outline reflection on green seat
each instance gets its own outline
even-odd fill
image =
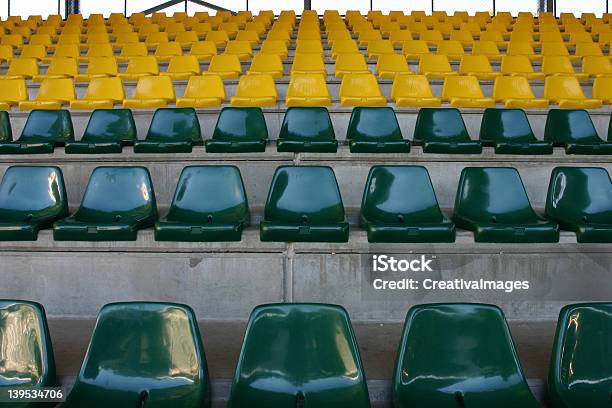
[[[133,144],[136,138],[136,127],[131,110],[127,109],[98,109],[93,111],[81,140],[77,141],[73,140],[66,142],[65,152],[68,154],[85,154],[122,153],[122,145],[129,145]]]
[[[251,314],[231,390],[228,408],[261,408],[284,407],[323,408],[370,408],[370,403],[366,382],[357,344],[348,315],[341,306],[318,304],[270,304],[256,307]]]
[[[496,154],[552,154],[553,150],[552,141],[541,141],[536,138],[533,132],[527,116],[524,110],[517,109],[488,108],[484,111],[480,131],[480,139],[484,146],[494,146]]]
[[[5,111],[0,111],[0,143],[6,143],[12,141],[12,129],[9,117],[9,113]]]
[[[265,207],[263,220],[260,225],[260,237],[262,241],[301,242],[348,242],[349,225],[346,220],[342,200],[334,172],[330,167],[322,166],[281,166],[275,172],[268,195]]]
[[[612,242],[612,184],[608,173],[605,168],[558,167],[552,170],[546,203],[546,216],[558,222],[563,230],[575,231],[578,242]]]
[[[68,202],[61,170],[57,167],[19,166],[12,166],[7,169],[0,184],[0,241],[37,241],[39,229],[51,228],[54,222],[68,215]]]
[[[413,143],[422,144],[424,153],[461,154],[480,154],[482,151],[481,141],[471,140],[460,112],[457,108],[423,108],[419,110],[416,122]]]
[[[18,140],[14,141],[0,143],[0,154],[32,154],[53,153],[55,146],[62,146],[68,141],[74,139],[74,134],[70,112],[67,110],[33,110],[29,115],[21,134]]]
[[[205,356],[196,319],[193,312],[188,306],[169,303],[135,302],[110,304],[103,307],[99,314],[79,376],[63,407],[67,408],[150,407],[167,407],[198,408],[208,406],[210,388]]]
[[[393,381],[393,396],[394,408],[456,408],[460,407],[487,408],[540,408],[539,404],[533,396],[525,379],[503,312],[497,306],[476,304],[433,304],[412,307],[407,315],[397,359]]]
[[[458,227],[472,231],[476,242],[520,243],[547,242],[559,242],[559,226],[555,222],[543,219],[532,208],[518,171],[513,168],[467,167],[462,170],[456,197],[453,219]]]
[[[195,109],[191,108],[161,108],[156,110],[153,117],[145,140],[136,140],[134,144],[134,153],[191,153],[193,145],[201,145],[202,141],[200,125]]]
[[[268,132],[264,116],[261,108],[255,107],[226,107],[221,110],[217,121],[212,138],[205,141],[206,151],[210,153],[237,153],[264,152],[268,137]]]
[[[338,145],[329,113],[327,109],[323,107],[290,107],[286,111],[277,142],[277,151],[282,152],[303,152],[336,153]]]
[[[99,241],[131,241],[136,240],[138,230],[153,225],[157,215],[156,203],[153,188],[148,170],[143,167],[98,167],[93,171],[86,188],[80,208],[71,216],[54,224],[54,240]]]
[[[155,239],[159,241],[240,241],[243,229],[249,222],[249,212],[245,189],[239,169],[234,166],[190,166],[183,169],[179,179],[173,201],[167,216],[156,223],[155,228]]]
[[[588,113],[586,110],[551,109],[549,110],[545,127],[545,140],[552,141],[555,146],[560,146],[564,147],[567,154],[612,154],[612,143],[608,143],[600,138]]]
[[[361,207],[361,223],[366,228],[369,242],[455,242],[455,229],[454,224],[445,218],[440,210],[428,172],[423,166],[374,166],[370,170],[364,191]]]
[[[352,153],[408,153],[410,150],[410,141],[404,140],[394,110],[390,107],[357,107],[353,109],[349,123],[346,137]]]

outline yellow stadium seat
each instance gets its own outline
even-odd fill
[[[78,69],[77,60],[70,58],[58,57],[60,58],[52,58],[50,63],[45,73],[44,74],[36,75],[32,78],[34,82],[41,82],[46,79],[71,78],[75,78],[78,74]]]
[[[562,43],[551,42],[553,43],[542,43],[541,46],[540,54],[542,57],[553,56],[563,56],[569,58],[573,61],[580,58],[577,56],[570,55],[568,50],[566,44],[561,42]]]
[[[327,75],[326,67],[323,59],[321,56],[308,54],[297,54],[294,56],[293,63],[291,69],[291,75],[298,74],[317,74],[325,76]]]
[[[420,32],[419,36],[419,40],[427,42],[428,45],[436,45],[440,42],[444,40],[442,33],[436,30],[427,30],[429,31]]]
[[[317,74],[294,74],[291,77],[286,96],[286,106],[327,106],[331,105],[331,97],[326,82],[325,77]]]
[[[31,101],[23,101],[19,103],[19,110],[45,109],[51,109],[56,110],[76,99],[73,80],[69,78],[63,78],[61,79],[46,79],[42,81],[35,99]]]
[[[208,34],[206,33],[213,31],[213,28],[211,23],[206,22],[203,22],[196,24],[192,27],[192,31],[196,33],[198,37],[204,37]]]
[[[108,35],[109,34],[103,33],[105,34],[91,34],[85,37],[85,44],[80,45],[84,48],[90,47],[93,46],[100,44],[110,44],[110,39]]]
[[[283,66],[282,61],[280,56],[276,54],[264,54],[260,53],[255,55],[253,59],[250,67],[246,74],[255,75],[260,75],[262,74],[269,75],[276,79],[283,77]]]
[[[335,60],[339,54],[352,53],[360,53],[359,48],[357,44],[354,40],[350,39],[348,40],[336,40],[331,48],[331,55]]]
[[[57,45],[53,54],[53,58],[66,57],[70,58],[79,59],[81,55],[79,46],[76,44],[66,44],[62,45]],[[43,58],[43,62],[48,63],[50,62],[51,58],[48,57],[44,59]]]
[[[11,61],[6,74],[0,78],[4,79],[29,79],[39,74],[38,61],[34,58],[17,58],[12,60]]]
[[[235,95],[230,98],[230,104],[233,106],[252,106],[256,107],[271,106],[275,106],[277,99],[277,93],[273,78],[268,75],[247,75],[241,77],[235,92]]]
[[[24,79],[15,79],[11,80],[5,80],[1,82],[0,93],[0,110],[5,111],[10,110],[13,106],[17,106],[21,102],[28,100],[28,94],[26,84]]]
[[[374,41],[381,40],[383,39],[381,34],[380,31],[376,30],[365,30],[367,31],[360,32],[358,37],[358,41],[360,45],[365,45],[367,46],[370,42]]]
[[[442,41],[438,43],[436,53],[440,55],[445,55],[448,59],[453,60],[457,60],[461,59],[465,52],[462,44],[458,41]]]
[[[235,55],[224,54],[213,56],[210,62],[208,71],[203,74],[209,74],[218,75],[224,79],[235,79],[239,77],[242,73],[242,69],[241,64],[239,58]]]
[[[411,40],[413,41],[408,41],[403,44],[402,52],[405,57],[409,60],[418,60],[424,55],[430,54],[429,46],[425,41],[419,40]]]
[[[174,40],[175,42],[179,43],[182,47],[186,47],[191,45],[199,41],[199,37],[197,35],[194,31],[186,31],[182,32],[178,32]]]
[[[34,35],[47,35],[52,39],[56,38],[57,36],[57,28],[51,25],[42,25],[36,30],[36,34]]]
[[[427,31],[427,25],[421,22],[412,21],[414,22],[409,22],[407,25],[407,29],[412,32],[420,35],[420,33]]]
[[[97,44],[94,46],[89,47],[85,56],[79,58],[79,61],[86,62],[92,58],[109,57],[114,57],[114,51],[110,43],[106,44]]]
[[[546,56],[543,58],[541,70],[546,76],[553,75],[570,76],[574,76],[580,80],[588,79],[589,75],[581,72],[579,73],[575,72],[574,68],[571,61],[568,57],[564,56]]]
[[[367,55],[369,59],[377,60],[381,55],[390,54],[394,54],[394,48],[390,40],[376,40],[374,41],[370,41],[367,46]]]
[[[524,56],[503,56],[500,70],[503,75],[523,76],[528,79],[533,80],[540,80],[545,78],[545,74],[541,72],[535,72],[532,64],[528,57]]]
[[[506,55],[511,56],[525,56],[531,60],[541,60],[542,56],[536,54],[533,47],[531,43],[523,41],[517,41],[513,42],[511,41],[508,45],[508,47],[506,51]]]
[[[219,25],[218,30],[218,31],[222,31],[226,33],[229,39],[230,38],[234,38],[237,33],[239,29],[238,25],[236,23],[232,22],[224,22]]]
[[[212,41],[218,47],[225,46],[229,40],[228,32],[224,31],[210,31],[206,33],[205,38],[206,41]]]
[[[485,32],[481,32],[479,37],[479,41],[483,42],[485,41],[489,42],[493,42],[498,46],[506,46],[507,44],[501,32],[495,31],[483,31]]]
[[[33,58],[39,60],[45,59],[47,56],[47,51],[45,45],[31,45],[27,44],[29,45],[24,45],[22,49],[20,54],[20,58]]]
[[[208,75],[204,76],[194,76],[190,77],[183,96],[176,99],[176,108],[189,107],[198,108],[219,107],[226,98],[225,90],[222,78],[216,75]]]
[[[544,97],[557,104],[560,108],[579,109],[593,109],[601,107],[603,100],[586,97],[576,77],[572,76],[550,76],[546,78],[544,88]]]
[[[397,54],[386,54],[379,57],[376,67],[376,73],[380,78],[385,79],[393,79],[398,74],[414,74],[410,70],[406,59],[403,55]]]
[[[265,23],[256,21],[251,21],[246,23],[245,30],[250,31],[255,31],[259,36],[263,35],[266,31],[266,27]]]
[[[124,99],[123,104],[123,108],[135,108],[150,109],[166,107],[168,103],[175,99],[174,89],[171,78],[167,76],[146,76],[138,79],[133,98]]]
[[[604,56],[588,56],[583,58],[582,63],[582,72],[587,74],[592,77],[612,76],[612,64],[608,58]]]
[[[59,37],[57,43],[57,45],[80,45],[81,43],[81,35],[79,34],[70,34],[62,33]]]
[[[157,60],[162,61],[167,61],[174,57],[182,55],[182,48],[180,44],[176,42],[169,42],[165,43],[160,43],[156,48],[154,55]]]
[[[280,30],[271,30],[273,31],[269,31],[266,37],[267,40],[283,41],[284,43],[288,45],[290,41],[290,34],[288,31]]]
[[[147,46],[143,43],[127,43],[122,46],[119,56],[116,58],[120,61],[128,61],[132,58],[137,57],[144,57],[148,55],[148,50]]]
[[[444,36],[448,36],[454,28],[451,22],[434,22],[433,25],[433,30],[438,31]]]
[[[447,102],[448,102],[454,107],[477,108],[487,108],[495,106],[495,101],[491,98],[485,98],[477,78],[473,76],[453,76],[445,78],[442,93],[442,99]]]
[[[167,71],[159,73],[163,76],[168,76],[174,80],[188,80],[191,76],[196,75],[200,75],[200,64],[196,56],[175,56],[170,59],[168,66]]]
[[[86,73],[82,74],[78,74],[74,79],[78,82],[87,82],[95,78],[113,77],[118,75],[118,68],[116,59],[113,57],[100,57],[96,58],[90,58],[87,68]]]
[[[296,39],[298,40],[317,41],[321,42],[321,37],[319,32],[318,30],[300,29],[302,30],[298,30],[298,33]]]
[[[334,74],[336,78],[341,78],[347,74],[365,74],[370,73],[366,61],[364,57],[361,53],[354,54],[339,54],[335,64],[334,70]]]
[[[385,36],[389,36],[391,32],[396,31],[401,29],[401,28],[400,24],[396,21],[387,21],[381,23],[379,29],[382,35]]]
[[[48,47],[52,46],[52,39],[50,35],[48,34],[35,34],[30,37],[28,44],[31,45],[42,45],[46,47]]]
[[[536,44],[536,42],[534,39],[533,34],[530,30],[529,32],[523,31],[513,31],[511,35],[510,36],[510,43],[517,42],[525,42],[531,44],[532,46]]]
[[[258,32],[257,32],[253,30],[242,30],[237,33],[236,38],[237,41],[246,41],[252,46],[258,45],[260,40],[259,36]]]
[[[481,80],[491,80],[500,75],[501,75],[501,72],[494,72],[486,55],[466,55],[462,57],[459,67],[459,75],[466,75],[473,76]]]
[[[78,99],[71,101],[70,108],[76,110],[105,109],[112,109],[115,104],[121,104],[125,97],[123,86],[120,78],[116,77],[109,77],[107,78],[96,78],[92,79],[88,86],[83,99]]]
[[[154,75],[159,75],[159,69],[157,61],[155,57],[151,56],[146,56],[142,57],[134,57],[130,59],[126,68],[125,72],[121,72],[117,75],[124,80],[136,80],[143,77]]]
[[[0,45],[0,62],[5,61],[10,61],[13,57],[14,56],[13,52],[14,52],[12,47],[8,45]]]
[[[224,53],[230,55],[235,55],[241,60],[248,60],[252,57],[253,53],[250,43],[247,41],[230,40],[227,44]]]
[[[577,31],[575,32],[571,32],[570,34],[568,43],[574,45],[581,43],[591,43],[593,42],[592,38],[590,34],[586,32]]]
[[[352,40],[352,37],[350,33],[347,29],[343,29],[341,30],[331,31],[328,33],[327,40],[328,44],[333,45],[336,41],[343,40]]]
[[[295,53],[306,54],[317,54],[323,56],[324,54],[322,44],[320,40],[299,40],[299,38],[296,42],[296,48]]]
[[[428,79],[443,79],[447,76],[452,75],[457,75],[457,72],[453,71],[447,57],[443,55],[435,55],[429,54],[421,56],[419,63],[418,70],[418,74],[426,75]]]
[[[177,22],[173,22],[171,23],[170,23],[166,26],[165,31],[168,35],[170,38],[174,38],[178,33],[187,31],[183,23]]]
[[[287,44],[281,40],[273,40],[265,39],[262,44],[259,53],[262,54],[269,54],[276,55],[280,56],[283,60],[287,58],[288,54]]]
[[[548,43],[562,43],[564,42],[563,38],[560,33],[561,32],[556,31],[556,32],[552,31],[554,32],[540,32],[539,36],[539,40],[541,44]]]
[[[125,46],[127,44],[134,44],[139,43],[139,39],[137,34],[132,32],[133,33],[124,33],[118,34],[115,38],[114,46],[118,48]]]
[[[196,56],[200,62],[201,61],[209,60],[215,55],[217,55],[217,47],[214,42],[208,41],[198,41],[200,42],[193,43],[190,49],[189,55]]]
[[[597,43],[577,43],[575,49],[575,55],[580,58],[590,56],[603,56],[603,52]]]
[[[612,76],[606,76],[604,77],[598,77],[594,80],[592,94],[593,98],[602,100],[606,104],[612,104]]]
[[[146,23],[148,24],[143,24],[139,26],[138,31],[139,39],[140,37],[143,41],[148,35],[155,33],[159,33],[160,29],[158,25],[156,24],[150,23]]]
[[[403,45],[406,41],[412,41],[413,39],[413,35],[411,31],[405,30],[401,29],[403,30],[396,30],[391,32],[389,36],[389,40],[391,41],[394,46],[399,46]]]
[[[387,101],[382,94],[375,76],[370,73],[362,74],[348,74],[343,76],[339,92],[340,106],[385,106]]]
[[[147,35],[145,41],[145,45],[148,47],[157,47],[161,44],[167,43],[169,42],[168,35],[164,32],[155,32]]]
[[[456,41],[460,42],[463,46],[472,46],[474,40],[473,36],[471,32],[467,30],[455,30],[450,33],[450,40],[452,41]]]

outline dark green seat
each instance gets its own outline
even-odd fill
[[[132,145],[136,139],[137,131],[131,110],[127,109],[97,109],[92,112],[83,136],[79,141],[73,140],[66,142],[65,152],[68,154],[87,154],[122,153],[122,145]]]
[[[145,140],[136,140],[134,143],[134,153],[188,153],[192,152],[192,145],[202,145],[202,139],[200,126],[196,111],[192,108],[160,108],[155,111],[149,128]]]
[[[338,145],[331,120],[327,109],[323,107],[290,107],[286,111],[277,142],[277,151],[282,152],[303,152],[336,153]]]
[[[268,195],[264,212],[264,217],[260,224],[260,237],[262,241],[301,242],[347,242],[349,229],[345,216],[342,200],[334,172],[330,167],[322,166],[280,166],[275,172]]]
[[[532,394],[526,381],[503,312],[497,306],[477,304],[431,304],[412,307],[407,315],[397,358],[393,383],[393,396],[394,408],[457,408],[461,407],[484,408],[541,408]]]
[[[220,113],[213,134],[212,138],[205,141],[206,151],[210,153],[237,153],[264,152],[265,150],[268,137],[268,132],[264,116],[261,108],[253,107],[224,107]]]
[[[155,228],[155,239],[159,241],[240,241],[243,229],[249,222],[249,209],[245,190],[239,169],[234,166],[190,166],[183,169],[179,179],[173,201],[167,216],[156,223]]]
[[[318,304],[271,304],[257,307],[251,314],[230,393],[228,408],[369,408],[370,404],[367,386],[357,344],[348,315],[341,306]]]
[[[99,314],[79,376],[63,407],[68,408],[148,407],[155,408],[169,407],[196,408],[208,406],[210,387],[205,356],[194,312],[188,306],[170,303],[135,302],[110,304],[103,307]]]
[[[543,219],[533,210],[518,171],[514,168],[467,167],[462,170],[456,197],[453,219],[458,227],[472,231],[476,242],[521,243],[548,242],[559,242],[559,227],[556,222]]]
[[[0,111],[0,143],[6,143],[12,141],[12,129],[9,117],[9,113],[5,111]]]
[[[554,408],[606,408],[610,406],[612,379],[610,375],[610,368],[612,364],[612,349],[610,345],[612,338],[612,303],[584,303],[565,306],[560,313],[555,340],[552,353],[548,382],[549,407]]]
[[[157,215],[156,205],[153,187],[148,170],[143,167],[98,167],[93,171],[86,188],[80,208],[71,216],[54,224],[54,239],[62,241],[70,240],[81,241],[125,241],[136,240],[138,230],[153,225]]]
[[[21,166],[12,166],[7,169],[0,183],[0,241],[37,241],[39,229],[51,228],[54,222],[68,215],[68,202],[61,170],[57,167]]]
[[[74,139],[74,134],[70,112],[67,110],[32,110],[28,117],[19,139],[15,141],[8,141],[0,143],[0,154],[34,154],[53,153],[55,146],[63,146],[68,141]]]
[[[552,154],[553,150],[552,140],[539,141],[534,134],[525,111],[520,109],[487,108],[484,112],[481,124],[480,133],[480,140],[484,146],[494,146],[496,154],[515,154],[536,155]]]
[[[410,150],[410,141],[403,138],[394,110],[390,107],[357,107],[353,109],[349,123],[346,137],[352,153],[408,153]]]
[[[471,140],[460,112],[457,108],[423,108],[419,110],[416,122],[413,143],[422,145],[424,153],[459,154],[480,154],[482,151],[481,141]]]
[[[578,242],[592,243],[601,242],[612,243],[612,184],[608,172],[603,168],[557,167],[552,170],[546,203],[546,216],[559,223],[562,229],[575,231]]]
[[[567,154],[612,154],[612,143],[608,143],[600,138],[588,113],[587,110],[549,109],[545,127],[545,140],[552,141],[555,146],[560,146],[564,147]]]
[[[373,166],[370,171],[365,185],[361,208],[361,223],[366,228],[369,242],[455,242],[455,229],[454,224],[445,218],[440,210],[427,169],[421,166]]]

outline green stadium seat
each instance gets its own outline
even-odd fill
[[[540,408],[539,404],[532,394],[522,371],[521,365],[503,312],[497,306],[481,304],[433,304],[413,306],[408,312],[399,349],[393,381],[393,399],[395,408],[405,408],[417,406],[421,408],[451,408],[466,407],[481,408],[494,406],[500,408],[522,407],[529,408]]]
[[[525,111],[521,109],[488,108],[484,112],[481,124],[480,133],[480,140],[484,146],[494,146],[496,154],[535,154],[540,155],[553,153],[552,141],[541,141],[536,138],[534,134]]]
[[[545,140],[552,141],[555,146],[563,146],[567,154],[612,154],[612,143],[608,143],[600,138],[588,113],[586,110],[551,109],[548,113],[545,128]]]
[[[329,113],[325,107],[289,107],[285,114],[277,142],[277,151],[282,152],[304,152],[333,153],[337,152],[338,145]]]
[[[134,153],[188,153],[192,152],[192,145],[202,145],[202,141],[200,125],[195,109],[191,108],[161,108],[156,110],[152,120],[145,140],[136,140],[134,144]]]
[[[504,167],[467,167],[462,170],[456,197],[453,219],[458,227],[473,231],[475,242],[518,243],[559,242],[559,228],[558,223],[541,218],[532,208],[520,176],[516,168]]]
[[[610,391],[612,383],[609,373],[609,369],[612,359],[609,346],[612,324],[612,305],[608,303],[582,303],[565,306],[560,312],[551,358],[550,369],[548,379],[548,394],[549,406],[553,408],[574,408],[585,407],[602,408],[610,405]]]
[[[104,306],[100,311],[79,376],[63,408],[78,408],[85,407],[98,408],[114,406],[119,407],[170,407],[201,408],[209,398],[210,386],[205,356],[195,315],[191,308],[182,304],[147,302],[127,303],[115,303]]]
[[[174,198],[167,216],[156,223],[155,228],[155,240],[160,241],[186,241],[193,242],[216,241],[240,241],[243,229],[249,222],[249,212],[245,189],[239,169],[234,166],[187,166],[182,172],[178,182]]]
[[[0,111],[0,144],[12,141],[12,127],[10,121],[9,113],[5,111]]]
[[[559,223],[562,229],[574,231],[577,237],[577,241],[583,243],[612,242],[612,184],[609,175],[605,168],[587,167],[555,167],[552,172],[547,196],[545,213],[548,218]]]
[[[416,122],[413,143],[422,144],[424,153],[461,154],[480,154],[482,151],[482,146],[480,141],[471,140],[460,112],[457,108],[423,108],[419,110]]]
[[[348,242],[349,225],[346,220],[342,200],[334,172],[330,167],[322,166],[281,166],[276,170],[271,184],[266,203],[263,218],[260,224],[260,240],[265,241],[296,242]]]
[[[251,314],[230,393],[228,408],[301,407],[334,408],[370,408],[369,396],[358,347],[347,312],[341,306],[320,304],[297,304],[271,304],[258,306]]]
[[[0,143],[0,154],[32,154],[53,153],[55,146],[63,146],[69,140],[74,139],[74,134],[70,112],[67,110],[32,110],[28,117],[26,123],[18,140],[2,143]]]
[[[80,207],[75,214],[54,224],[54,239],[60,241],[133,241],[137,239],[138,230],[153,225],[157,215],[156,203],[152,183],[148,170],[143,167],[97,167],[92,173],[85,191]]]
[[[429,242],[455,242],[455,225],[445,218],[441,211],[427,170],[421,166],[374,166],[370,170],[365,187],[361,207],[361,223],[366,230],[369,242],[402,243]]]
[[[37,240],[39,230],[52,227],[54,222],[68,215],[68,203],[62,173],[58,167],[20,166],[11,166],[6,171],[0,183],[0,241],[33,241]]]
[[[212,138],[205,141],[205,145],[207,153],[237,153],[264,152],[265,150],[268,137],[268,132],[264,116],[261,108],[255,107],[224,107],[219,114]]]
[[[73,140],[66,142],[65,151],[68,154],[89,154],[122,153],[122,145],[129,145],[133,144],[137,136],[135,122],[131,110],[127,109],[97,109],[92,112],[83,136],[79,141]]]
[[[408,153],[410,150],[410,141],[403,138],[394,110],[390,107],[355,107],[352,112],[348,126],[346,138],[352,153]]]

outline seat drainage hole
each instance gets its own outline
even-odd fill
[[[298,408],[304,408],[305,404],[305,398],[303,394],[304,393],[299,392],[296,394],[295,407]]]
[[[454,393],[455,400],[457,408],[465,408],[466,406],[464,398],[463,393],[459,391],[458,391]]]
[[[143,408],[147,402],[149,398],[149,394],[148,391],[144,390],[140,393],[138,401],[136,408]]]

